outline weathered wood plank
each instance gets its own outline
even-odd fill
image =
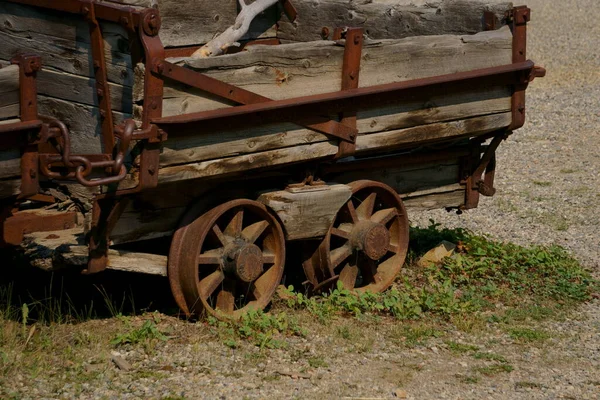
[[[21,179],[10,179],[8,180],[0,180],[0,199],[6,198],[20,194]]]
[[[3,120],[12,119],[19,116],[20,112],[20,106],[18,100],[17,103],[3,106],[0,106],[0,120]]]
[[[19,102],[19,67],[16,65],[10,65],[0,69],[0,108],[20,103]]]
[[[25,239],[22,247],[25,254],[34,266],[49,271],[75,266],[83,266],[87,265],[89,250],[83,243],[84,234],[82,227],[78,228],[60,231],[35,233],[25,235]],[[167,257],[160,255],[127,251],[121,250],[109,249],[107,269],[163,276],[167,276]]]
[[[481,115],[500,113],[510,111],[510,89],[503,87],[428,97],[420,101],[412,101],[382,108],[362,111],[358,113],[357,129],[362,134],[393,130],[456,119],[463,119]],[[205,134],[170,140],[166,142],[161,155],[161,167],[240,155],[294,146],[299,144],[314,143],[329,140],[326,136],[307,129],[299,129],[295,124],[276,124],[262,127],[223,131],[217,135]]]
[[[275,167],[294,163],[318,160],[333,155],[337,153],[337,144],[332,142],[316,143],[257,153],[178,166],[162,168],[159,173],[159,184],[183,180],[205,178],[217,176],[225,176],[268,167]],[[459,138],[465,136],[473,136],[501,129],[507,127],[512,121],[510,113],[504,113],[462,120],[418,126],[394,131],[358,136],[357,141],[357,154],[374,152],[409,146],[416,146],[450,138]]]
[[[56,118],[66,124],[70,131],[72,139],[72,154],[98,154],[103,152],[103,145],[100,121],[99,116],[99,109],[95,107],[43,96],[38,96],[38,108],[40,114]],[[130,117],[131,115],[113,111],[114,122],[117,124]]]
[[[414,210],[422,211],[446,208],[458,208],[465,203],[465,189],[457,189],[446,193],[437,193],[420,196],[416,194],[414,197],[407,197],[403,199],[405,205],[409,212]]]
[[[63,72],[46,69],[42,69],[38,74],[37,84],[39,94],[58,99],[98,107],[97,97],[95,93],[96,81],[95,79]],[[133,111],[131,88],[113,83],[109,83],[111,106],[114,111],[120,111],[131,115]]]
[[[264,193],[257,199],[276,213],[283,225],[287,240],[294,240],[325,236],[333,223],[336,215],[342,205],[346,203],[352,195],[351,189],[346,185],[333,185],[329,186],[321,186],[307,187]]]
[[[275,46],[253,46],[244,52],[217,57],[200,59],[180,59],[179,63],[228,83],[234,84],[272,99],[282,99],[338,91],[341,84],[341,71],[344,47],[333,42],[322,41]],[[497,31],[484,32],[471,36],[455,36],[415,37],[397,40],[372,41],[365,43],[362,57],[360,87],[415,79],[507,64],[512,61],[512,37],[507,27]],[[191,89],[169,82],[166,86],[163,107],[163,115],[167,116],[226,107],[227,103],[218,101],[196,89]],[[139,101],[142,96],[142,82],[137,82],[134,88],[134,100]]]
[[[1,2],[0,7],[0,37],[2,41],[0,48],[0,59],[9,60],[17,54],[28,53],[40,55],[43,60],[43,66],[51,67],[64,72],[88,77],[93,75],[89,26],[80,16],[61,13],[43,9],[6,2]],[[103,32],[105,39],[105,51],[107,63],[107,73],[109,81],[115,83],[127,86],[133,86],[133,70],[131,57],[129,53],[129,41],[127,32],[119,25],[106,22],[103,26]]]
[[[279,23],[278,37],[283,40],[302,41],[320,40],[325,27],[331,34],[336,27],[362,27],[368,36],[375,39],[398,38],[410,36],[477,33],[483,30],[483,11],[491,11],[495,13],[499,21],[504,19],[504,13],[512,7],[512,2],[500,0],[436,0],[432,1],[398,0],[381,0],[365,1],[343,0],[295,0],[294,4],[298,12],[298,19],[293,23],[283,18]]]

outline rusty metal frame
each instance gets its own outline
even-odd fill
[[[340,40],[345,37],[345,48],[343,61],[341,90],[348,90],[358,88],[359,83],[361,59],[362,54],[363,36],[364,32],[362,28],[350,28],[344,29],[338,28],[334,30],[333,40]],[[338,146],[338,152],[335,158],[337,159],[351,156],[356,151],[356,144],[355,140],[351,142],[340,142]],[[357,115],[356,111],[352,111],[345,113],[340,113],[340,122],[345,125],[353,129],[357,130]]]
[[[397,102],[401,99],[406,100],[421,97],[442,90],[462,91],[473,86],[528,84],[530,76],[538,71],[532,61],[526,61],[506,65],[426,78],[314,95],[213,110],[154,119],[153,123],[170,135],[199,134],[198,126],[202,125],[202,131],[207,131],[213,128],[229,128],[251,124],[261,125],[276,122],[282,122],[303,116],[357,111],[362,108],[367,108]]]

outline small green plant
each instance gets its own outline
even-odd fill
[[[284,342],[280,339],[287,335],[304,336],[306,335],[305,329],[301,328],[297,320],[285,313],[273,314],[275,313],[265,313],[261,310],[252,310],[247,313],[238,321],[220,321],[213,317],[208,318],[209,325],[217,328],[216,332],[226,346],[233,348],[238,347],[238,340],[248,341],[261,348],[279,348],[284,346]]]
[[[443,332],[431,326],[424,324],[418,324],[411,326],[401,326],[394,329],[391,336],[394,339],[404,344],[409,347],[413,347],[426,344],[427,341],[432,338],[437,338],[442,336]]]
[[[116,337],[111,340],[111,344],[116,346],[120,346],[126,344],[136,344],[145,341],[158,340],[165,341],[168,339],[166,335],[161,332],[153,321],[147,320],[141,327],[137,329],[133,329],[126,333],[122,334],[117,334]]]
[[[492,361],[500,363],[508,363],[508,360],[503,356],[498,354],[492,353],[477,352],[472,356],[476,359]]]
[[[479,350],[479,347],[474,345],[464,344],[453,341],[446,341],[445,343],[452,352],[459,354],[474,352]]]
[[[532,181],[533,184],[539,186],[544,187],[548,187],[552,186],[552,182],[544,181],[537,181],[536,180]]]
[[[508,373],[513,371],[515,369],[511,365],[502,363],[504,364],[495,364],[487,366],[479,367],[474,368],[473,371],[481,374],[487,376],[493,376],[502,373]]]
[[[324,367],[328,367],[328,365],[325,361],[323,357],[319,356],[314,356],[316,357],[311,357],[307,360],[310,367],[315,368]]]
[[[508,330],[508,332],[510,337],[515,340],[521,342],[529,342],[527,343],[536,342],[542,342],[550,338],[550,335],[546,331],[542,330],[535,329],[529,328],[512,328]]]
[[[472,375],[468,375],[456,374],[456,378],[458,378],[460,382],[468,384],[475,384],[479,382],[480,380],[480,378],[476,376]]]

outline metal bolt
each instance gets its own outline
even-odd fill
[[[321,37],[324,39],[328,39],[330,32],[329,28],[327,27],[323,27],[321,33]]]
[[[159,62],[156,66],[157,71],[162,74],[164,70],[164,64],[161,62]]]
[[[149,169],[148,167],[148,173],[153,176],[155,173],[156,172],[154,167],[150,167]]]
[[[360,43],[360,36],[354,36],[354,44],[357,45]]]
[[[99,98],[103,98],[104,96],[104,90],[102,88],[98,88],[97,91],[97,95]]]
[[[100,117],[103,119],[107,118],[106,117],[106,111],[104,110],[100,110]]]
[[[35,170],[31,169],[30,170],[29,174],[31,179],[35,179],[37,176],[37,172]]]

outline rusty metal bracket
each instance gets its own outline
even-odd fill
[[[467,164],[463,167],[465,171],[469,170],[471,165],[477,162],[477,166],[473,172],[469,174],[467,178],[461,182],[466,188],[466,197],[463,209],[472,209],[478,206],[480,194],[489,197],[493,196],[496,192],[494,186],[494,182],[496,163],[496,151],[502,141],[506,139],[511,132],[502,131],[495,136],[485,150],[481,157],[481,144],[473,141],[471,154],[467,160]]]
[[[110,245],[110,234],[129,203],[129,198],[125,197],[120,199],[111,198],[94,201],[92,212],[92,225],[89,234],[89,257],[87,269],[82,271],[83,274],[93,274],[103,272],[106,268],[108,264],[108,253]]]
[[[485,11],[483,20],[484,22],[484,30],[487,31],[496,30],[497,26],[497,20],[496,15],[494,12],[490,11]]]
[[[531,10],[525,6],[514,7],[514,8],[507,13],[506,17],[511,29],[513,36],[512,51],[513,63],[518,63],[526,60],[527,30],[527,24],[530,20],[531,14]],[[525,97],[525,91],[527,87],[527,82],[514,85],[513,89],[511,110],[512,108],[512,123],[509,130],[515,130],[520,128],[524,125],[526,108]]]
[[[100,119],[104,145],[104,152],[110,154],[113,150],[115,142],[112,110],[110,92],[110,88],[107,75],[106,64],[104,40],[101,26],[96,16],[96,4],[93,0],[82,1],[81,13],[89,23],[90,27],[89,31],[90,35],[94,76],[96,84],[96,95],[100,112]]]
[[[297,18],[297,11],[296,9],[290,0],[279,0],[279,2],[282,6],[283,10],[290,22],[295,22]]]
[[[213,78],[193,70],[165,61],[161,61],[152,66],[152,70],[156,75],[176,81],[201,90],[221,98],[243,105],[248,105],[271,102],[274,100],[244,89]],[[356,128],[350,127],[344,124],[333,121],[328,118],[319,116],[315,117],[310,116],[310,122],[307,121],[308,118],[300,119],[293,118],[292,121],[302,126],[350,143],[354,143],[356,138],[357,132]]]
[[[362,53],[363,37],[364,33],[362,28],[338,28],[334,31],[333,40],[340,40],[345,37],[345,48],[343,60],[342,79],[341,90],[348,90],[358,88],[359,82],[361,59]],[[355,153],[356,147],[355,139],[353,142],[344,142],[340,141],[338,151],[335,159],[347,157]],[[357,115],[356,111],[340,113],[340,120],[342,124],[356,130],[357,128]]]
[[[27,122],[38,121],[36,76],[41,67],[41,58],[36,55],[20,55],[12,60],[11,63],[19,65],[20,118],[22,122]],[[26,198],[37,194],[39,190],[39,174],[38,170],[39,156],[38,146],[35,143],[41,130],[35,129],[25,131],[30,133],[29,137],[25,138],[26,145],[21,156],[21,185],[19,198]]]
[[[77,213],[72,211],[54,212],[43,210],[36,210],[18,211],[5,209],[0,217],[0,247],[7,246],[19,246],[23,241],[24,235],[29,233],[57,231],[74,228],[78,223],[78,218]]]

